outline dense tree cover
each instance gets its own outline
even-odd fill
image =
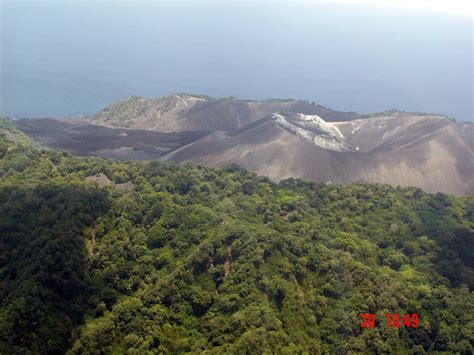
[[[445,352],[472,353],[474,344],[474,271],[474,196],[456,197],[441,194],[431,195],[415,188],[401,188],[375,184],[327,185],[293,179],[275,183],[234,166],[221,170],[203,167],[179,166],[157,163],[122,163],[96,158],[80,158],[29,146],[19,132],[10,127],[8,131],[18,137],[17,144],[0,132],[0,147],[4,147],[0,162],[0,353],[239,353],[276,352],[280,353]],[[418,328],[386,328],[385,313],[418,313],[420,320]],[[376,324],[373,329],[361,328],[360,313],[375,313]],[[105,180],[87,178],[99,174],[107,176]]]

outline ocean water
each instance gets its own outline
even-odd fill
[[[306,99],[340,110],[353,110],[364,113],[396,108],[403,110],[442,113],[460,120],[473,120],[473,57],[472,19],[425,12],[413,12],[352,5],[271,3],[163,2],[127,2],[57,1],[53,2],[0,1],[0,114],[14,118],[29,117],[56,117],[70,115],[90,115],[112,102],[132,94],[155,98],[175,92],[185,92],[255,99],[278,98],[297,98]]]

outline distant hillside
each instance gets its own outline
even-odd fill
[[[229,131],[237,129],[266,116],[272,113],[281,111],[319,115],[327,121],[344,121],[353,119],[359,116],[354,112],[338,112],[319,105],[315,105],[306,101],[294,100],[249,101],[230,98],[213,99],[206,96],[191,96],[187,94],[175,94],[154,100],[133,96],[109,106],[90,119],[91,123],[113,127],[154,130],[162,132],[171,132],[201,130],[210,131]]]
[[[159,160],[222,167],[231,164],[237,164],[259,174],[268,176],[276,181],[292,177],[311,179],[320,182],[376,182],[404,186],[417,186],[429,192],[442,192],[462,195],[474,192],[474,147],[473,124],[468,122],[456,122],[444,116],[403,112],[396,110],[362,116],[352,112],[340,112],[304,101],[289,100],[246,101],[233,98],[216,99],[205,96],[185,94],[176,94],[156,100],[134,97],[110,105],[95,116],[84,119],[52,120],[20,120],[15,123],[18,128],[44,146],[64,150],[77,155],[96,155],[124,160]]]

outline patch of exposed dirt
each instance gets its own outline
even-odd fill
[[[224,264],[224,278],[225,278],[229,275],[230,271],[231,264],[232,260],[231,256],[232,254],[232,249],[231,245],[227,245],[227,258]]]
[[[111,181],[105,174],[101,173],[94,176],[89,176],[85,178],[87,182],[88,181],[92,181],[95,182],[100,186],[109,186],[111,183]]]
[[[4,132],[7,139],[16,145],[18,145],[18,137],[10,131],[5,129]]]
[[[129,181],[124,183],[118,184],[116,184],[115,187],[116,189],[121,190],[132,191],[134,189],[135,185],[132,181]]]

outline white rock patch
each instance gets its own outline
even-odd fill
[[[272,116],[280,127],[291,133],[316,145],[326,149],[337,151],[352,151],[354,150],[347,142],[344,136],[335,124],[325,121],[320,117],[316,115],[309,115],[288,113],[284,114],[280,113],[274,113]]]

